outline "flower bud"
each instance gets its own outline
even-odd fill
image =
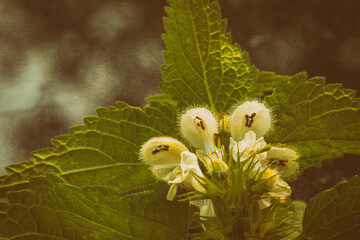
[[[257,101],[247,101],[236,108],[236,110],[232,113],[231,118],[231,135],[234,140],[238,143],[244,137],[245,133],[251,130],[255,132],[257,138],[262,137],[265,133],[270,128],[271,124],[270,110],[266,108],[264,104]]]
[[[220,122],[220,129],[226,131],[226,132],[230,132],[231,130],[231,125],[230,116],[227,115],[223,116],[223,117]]]
[[[217,122],[215,118],[209,110],[205,108],[194,108],[189,110],[184,114],[183,114],[181,118],[180,125],[181,132],[184,138],[185,138],[189,141],[191,145],[198,149],[205,154],[209,154],[215,151],[214,136],[215,133],[218,133],[217,128]]]

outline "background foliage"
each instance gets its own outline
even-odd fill
[[[111,0],[99,1],[85,1],[55,0],[47,1],[1,0],[0,49],[0,134],[0,154],[4,157],[0,163],[2,174],[5,174],[4,166],[29,160],[29,152],[42,148],[51,146],[49,139],[57,135],[67,133],[69,126],[81,124],[83,116],[94,115],[96,107],[112,105],[119,99],[135,106],[144,106],[144,96],[160,91],[157,83],[162,78],[159,66],[163,61],[161,52],[164,48],[163,42],[159,37],[164,31],[162,20],[164,12],[165,1],[150,2],[146,0],[118,1]],[[228,20],[228,29],[231,29],[233,41],[237,43],[250,54],[252,63],[262,70],[272,71],[282,75],[291,75],[306,70],[309,76],[327,76],[327,83],[344,83],[344,87],[360,91],[360,83],[354,76],[360,75],[360,34],[355,30],[360,28],[356,10],[360,7],[359,1],[351,0],[341,5],[336,1],[319,0],[315,4],[312,0],[299,1],[293,4],[285,0],[274,0],[270,3],[265,0],[252,1],[221,0],[222,13]],[[347,164],[339,166],[333,160],[325,162],[325,169],[312,169],[302,175],[301,181],[294,183],[294,196],[307,200],[317,192],[332,186],[344,177],[352,177],[360,167],[357,156],[345,156],[344,160]],[[315,182],[316,187],[310,189],[305,186]]]
[[[20,190],[9,193],[9,204],[2,202],[1,223],[3,237],[30,238],[35,236],[40,239],[50,236],[71,239],[80,236],[95,239],[105,234],[105,238],[133,238],[156,235],[160,238],[185,238],[187,212],[187,205],[159,201],[164,185],[154,181],[150,173],[137,160],[137,152],[141,144],[152,136],[165,135],[178,136],[175,130],[177,111],[171,103],[162,102],[163,95],[146,107],[145,111],[129,106],[121,101],[115,106],[97,109],[98,116],[85,118],[85,125],[71,128],[71,135],[60,135],[52,140],[54,147],[43,149],[32,153],[32,163],[27,162],[7,167],[9,175],[0,177],[2,197],[10,190]],[[167,8],[168,18],[164,19],[167,35],[163,36],[168,50],[164,54],[166,65],[162,66],[164,81],[160,84],[165,93],[176,101],[170,101],[181,107],[191,104],[205,104],[222,114],[227,112],[233,103],[263,91],[268,91],[280,81],[282,85],[277,88],[272,96],[266,98],[266,103],[272,106],[277,118],[272,134],[267,135],[267,142],[292,145],[301,155],[301,168],[319,164],[321,160],[331,157],[339,156],[343,153],[358,153],[359,103],[354,91],[342,89],[341,85],[337,84],[325,86],[322,78],[308,78],[302,73],[291,78],[278,76],[269,72],[261,72],[252,66],[246,53],[241,51],[237,45],[231,45],[231,36],[225,33],[225,22],[221,20],[216,2],[207,7],[207,1],[199,1],[197,6],[188,5],[191,1],[170,1],[173,8]],[[56,219],[53,227],[38,228],[47,218]],[[51,174],[29,178],[45,171],[58,173],[69,182]],[[351,217],[346,219],[345,223],[357,223],[358,214],[356,210]],[[306,222],[310,218],[305,214],[303,236],[312,235],[314,231],[307,232]],[[121,180],[130,173],[136,171],[130,184]],[[353,180],[346,185],[345,191],[351,192]],[[344,188],[336,187],[332,192]],[[118,37],[107,36],[113,40]],[[150,211],[152,205],[157,207]],[[176,221],[171,225],[167,224],[172,221]],[[163,212],[156,209],[166,209]],[[41,58],[35,57],[36,62]],[[338,213],[331,216],[338,217]]]

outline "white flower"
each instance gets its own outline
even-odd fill
[[[207,220],[206,218],[212,217],[216,217],[216,215],[213,203],[211,199],[201,199],[203,200],[198,200],[190,201],[190,204],[199,207],[199,211],[200,219],[203,220]],[[206,231],[206,226],[205,228],[204,224],[201,224],[204,231]]]
[[[246,102],[238,107],[230,117],[231,125],[231,134],[228,152],[226,147],[215,144],[215,136],[222,140],[227,136],[229,118],[223,118],[220,122],[222,136],[217,135],[218,131],[217,120],[209,110],[204,108],[194,108],[187,111],[180,117],[180,129],[183,136],[196,150],[196,154],[190,152],[184,144],[171,137],[159,137],[150,139],[141,147],[140,157],[158,179],[168,182],[170,187],[166,197],[170,202],[174,199],[180,186],[194,190],[198,193],[196,197],[206,196],[207,190],[210,197],[215,191],[210,187],[216,188],[218,183],[224,184],[226,190],[229,185],[226,178],[229,168],[225,161],[228,160],[228,154],[236,161],[250,160],[243,167],[245,173],[254,180],[266,185],[259,185],[261,199],[257,199],[260,209],[267,207],[274,201],[283,201],[291,195],[291,188],[281,177],[291,176],[298,166],[295,160],[299,158],[295,151],[287,148],[269,147],[265,141],[263,135],[271,126],[270,110],[266,108],[263,104],[256,101]],[[213,199],[190,200],[190,204],[198,206],[200,211],[200,219],[205,220],[216,216]],[[203,174],[198,164],[198,160],[202,161],[207,170],[207,174]],[[236,163],[235,167],[240,166]],[[220,181],[215,183],[211,181]]]
[[[251,131],[255,132],[257,138],[262,137],[265,133],[269,129],[271,125],[271,121],[270,110],[265,107],[265,105],[257,101],[247,101],[236,108],[236,110],[232,113],[231,118],[231,135],[234,141],[238,142],[242,140],[247,132],[251,130]]]
[[[203,217],[214,217],[216,216],[214,206],[212,200],[208,199],[201,199],[203,200],[198,200],[190,201],[191,204],[195,206],[199,207],[200,212],[200,216]]]
[[[298,165],[296,161],[299,157],[297,153],[293,150],[292,149],[284,148],[272,147],[267,153],[266,159],[268,167],[274,168],[278,170],[281,177],[287,177],[292,175],[297,171],[298,167]]]
[[[230,144],[229,148],[232,153],[232,156],[235,161],[237,161],[239,156],[240,156],[240,161],[246,160],[251,154],[252,153],[266,146],[267,145],[263,137],[260,138],[256,140],[256,133],[250,130],[245,135],[241,141],[237,142],[231,137],[230,138]],[[256,158],[258,159],[262,158],[266,156],[266,153],[259,153],[261,154],[257,154]]]
[[[180,163],[180,153],[189,150],[181,142],[173,138],[169,137],[154,137],[149,140],[144,144],[142,146],[140,152],[141,158],[142,156],[143,161],[149,165],[159,165],[173,163]]]
[[[185,186],[192,187],[198,191],[202,192],[206,192],[205,190],[193,174],[195,174],[200,177],[204,177],[199,167],[196,155],[188,150],[182,143],[175,139],[168,137],[159,137],[157,138],[152,138],[143,145],[140,151],[140,156],[145,163],[150,166],[150,169],[156,177],[171,184],[167,197],[168,200],[173,200],[180,184],[184,184]]]
[[[269,192],[262,194],[262,199],[259,200],[259,205],[260,209],[264,208],[269,206],[273,200],[273,199],[284,200],[288,198],[291,194],[291,189],[289,185],[283,180],[280,178],[277,171],[272,169],[266,169],[263,175],[263,178],[265,178],[269,179]]]
[[[185,138],[189,141],[191,145],[200,150],[202,154],[211,154],[214,150],[215,152],[214,136],[218,131],[217,125],[217,121],[213,115],[208,109],[204,108],[194,108],[189,110],[181,116],[180,125],[180,129],[183,136]]]
[[[140,157],[145,164],[149,165],[155,176],[160,179],[167,181],[167,175],[175,168],[180,165],[181,157],[181,153],[188,150],[182,143],[175,139],[170,137],[155,137],[147,141],[141,148],[140,153]]]
[[[188,151],[186,151],[181,153],[181,160],[180,165],[178,168],[174,169],[173,173],[175,173],[176,178],[172,180],[171,180],[167,182],[172,184],[168,192],[167,198],[170,202],[175,196],[179,185],[183,183],[186,185],[189,185],[198,191],[201,192],[205,193],[206,192],[204,188],[200,183],[199,180],[192,174],[196,174],[199,177],[204,177],[204,176],[201,171],[198,164],[196,155]]]
[[[196,154],[197,156],[200,161],[202,161],[208,171],[208,173],[212,174],[214,172],[220,173],[225,172],[228,170],[228,167],[225,162],[222,161],[222,156],[221,152],[216,149],[215,151],[210,154],[207,154],[205,155],[201,153],[197,149]]]

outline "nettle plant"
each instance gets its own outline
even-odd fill
[[[355,177],[315,196],[308,204],[291,200],[291,188],[287,182],[295,179],[300,172],[311,166],[320,166],[322,160],[340,156],[344,153],[360,154],[360,105],[355,91],[342,88],[341,84],[326,84],[323,77],[308,78],[305,72],[289,77],[261,71],[251,65],[247,53],[231,42],[231,36],[226,31],[226,21],[221,18],[218,1],[170,0],[164,24],[167,34],[163,35],[167,49],[164,53],[166,65],[162,66],[163,80],[160,84],[164,93],[149,97],[150,104],[141,109],[119,102],[114,106],[97,109],[98,116],[84,117],[85,125],[72,127],[71,134],[58,136],[52,139],[53,147],[36,151],[31,154],[31,161],[6,167],[8,174],[0,178],[0,196],[8,200],[0,203],[0,239],[322,239],[360,239],[360,177]]]

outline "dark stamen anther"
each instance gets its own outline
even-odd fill
[[[245,127],[248,127],[249,121],[249,117],[246,113],[245,118],[246,118]]]
[[[201,127],[203,131],[204,129],[205,131],[206,126],[205,128],[205,123],[204,122],[200,117],[196,116],[194,120],[197,126]]]
[[[254,122],[254,118],[256,115],[256,113],[252,113],[251,116],[250,116],[246,114],[245,117],[246,118],[245,127],[246,127],[250,128],[253,122]],[[250,118],[250,122],[249,120]]]
[[[289,161],[285,159],[273,158],[269,158],[268,160],[268,164],[271,165],[281,166],[285,167],[286,165],[285,163]]]
[[[152,155],[154,155],[161,151],[169,151],[169,145],[159,145],[155,146],[153,151],[152,152],[151,151]]]

